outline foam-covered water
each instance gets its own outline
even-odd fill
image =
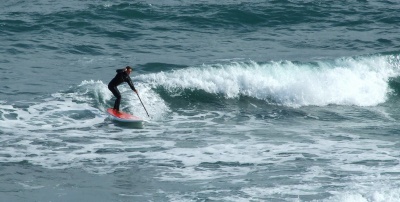
[[[330,63],[318,62],[311,64],[295,63],[286,61],[261,64],[254,62],[238,62],[216,65],[206,65],[171,71],[147,74],[133,77],[151,115],[143,129],[135,129],[115,123],[108,119],[104,111],[114,100],[103,81],[84,81],[77,85],[53,94],[47,98],[11,104],[4,102],[0,108],[1,114],[0,124],[2,129],[0,161],[4,163],[26,162],[48,169],[82,169],[89,173],[110,174],[123,170],[128,170],[135,166],[153,171],[148,175],[153,181],[183,183],[204,191],[181,192],[180,188],[160,193],[170,201],[183,201],[203,194],[213,200],[231,201],[264,200],[278,200],[282,198],[298,201],[300,196],[306,201],[397,201],[398,192],[392,190],[398,186],[398,148],[391,136],[375,136],[374,128],[384,128],[379,134],[384,134],[397,128],[396,118],[377,105],[387,102],[392,91],[388,82],[391,77],[396,76],[397,69],[388,62],[387,57],[341,59]],[[121,90],[124,96],[123,109],[146,117],[140,103],[125,85]],[[214,102],[192,100],[185,106],[170,108],[188,96],[197,97],[205,96],[216,97]],[[18,182],[24,187],[39,189],[43,186],[33,183],[29,186],[24,182]],[[195,102],[203,102],[208,108],[202,107]]]
[[[398,5],[391,1],[327,1],[217,1],[184,2],[180,1],[73,1],[59,2],[40,0],[34,2],[20,1],[4,1],[0,11],[0,129],[0,182],[0,201],[296,201],[329,202],[392,202],[400,200],[399,179],[399,143],[398,139],[400,114],[398,93],[400,89],[399,70]],[[127,65],[135,67],[131,77],[150,116],[146,112],[138,98],[127,85],[119,86],[122,96],[121,109],[143,118],[146,122],[140,126],[119,123],[111,120],[104,111],[114,104],[114,98],[107,85],[117,69]]]

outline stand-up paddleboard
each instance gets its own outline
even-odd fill
[[[122,122],[131,123],[140,123],[144,121],[140,118],[136,116],[123,112],[117,111],[112,108],[108,108],[107,111],[111,118],[114,120]]]

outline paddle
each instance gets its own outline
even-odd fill
[[[143,102],[142,102],[140,97],[138,93],[136,92],[137,95],[140,101],[148,116],[149,117],[150,117],[147,111],[147,110],[144,105]]]

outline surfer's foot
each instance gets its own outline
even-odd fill
[[[112,109],[118,113],[122,113],[123,112],[117,109]]]

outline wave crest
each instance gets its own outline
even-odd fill
[[[161,87],[174,94],[188,90],[202,90],[208,93],[222,95],[227,98],[236,98],[240,96],[247,96],[267,101],[275,104],[295,107],[312,105],[323,106],[331,104],[344,105],[373,106],[385,102],[392,91],[389,85],[389,79],[398,75],[398,57],[382,56],[370,56],[372,57],[343,58],[332,61],[320,61],[309,63],[303,63],[287,61],[259,63],[253,61],[243,62],[232,62],[225,64],[204,65],[200,67],[194,67],[167,72],[163,72],[138,76],[139,79],[149,83],[154,87]]]

